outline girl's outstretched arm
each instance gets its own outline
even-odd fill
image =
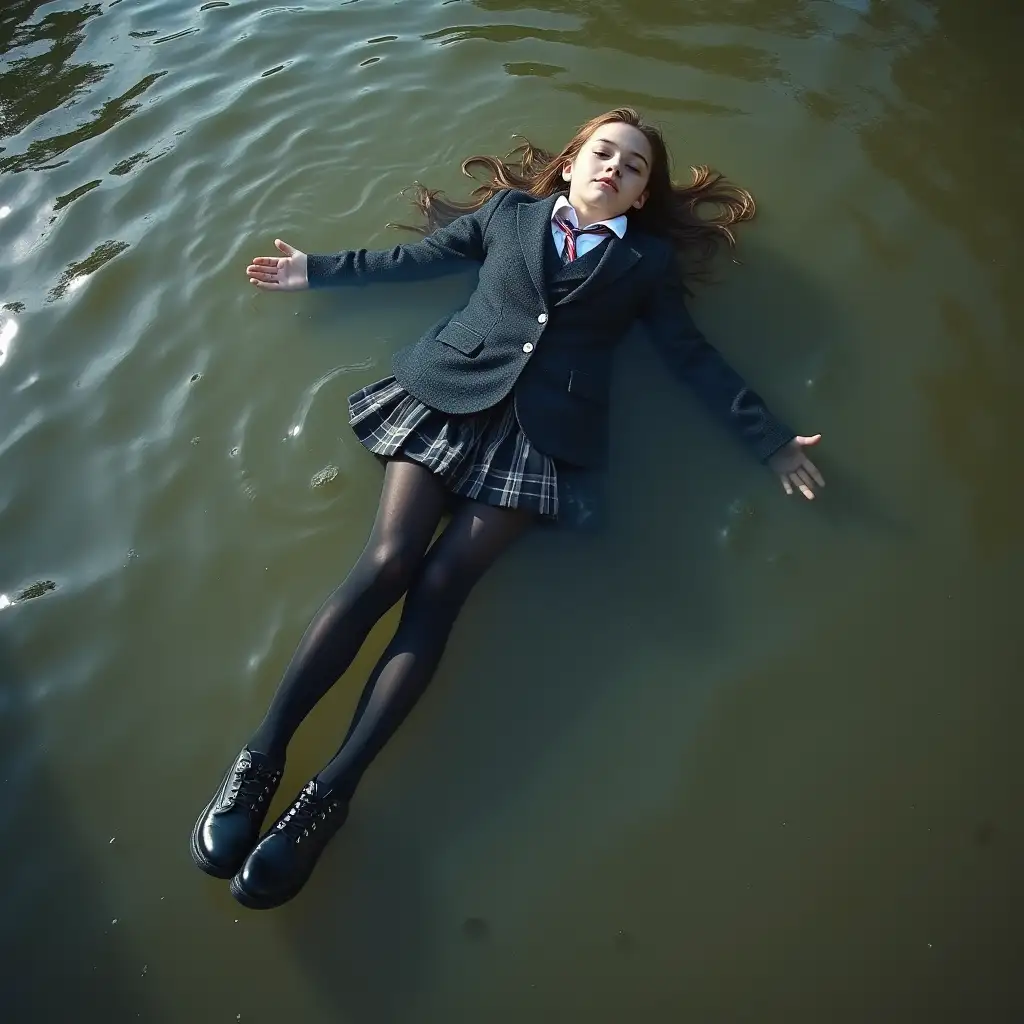
[[[777,474],[787,495],[799,490],[807,499],[813,499],[815,486],[825,486],[821,475],[804,451],[818,442],[821,436],[799,437],[772,414],[763,400],[707,341],[693,321],[685,305],[683,285],[675,268],[674,260],[670,260],[663,278],[644,310],[643,317],[655,346],[673,373],[692,387],[706,406],[765,463]]]
[[[402,280],[420,280],[463,269],[467,260],[482,264],[486,253],[485,233],[491,218],[503,199],[509,194],[507,190],[497,194],[476,211],[461,216],[421,240],[408,244],[398,245],[388,250],[349,250],[331,254],[312,254],[308,256],[307,279],[310,287],[363,283],[375,279]]]

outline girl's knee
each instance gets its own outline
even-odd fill
[[[425,564],[421,573],[416,581],[414,592],[410,593],[409,598],[438,606],[458,606],[468,594],[476,580],[476,575],[466,567],[445,559],[434,559]]]
[[[406,591],[417,569],[422,556],[418,553],[400,544],[382,542],[368,549],[364,555],[364,565],[371,587],[394,595],[396,600]]]

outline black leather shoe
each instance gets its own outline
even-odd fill
[[[348,803],[322,790],[315,778],[305,786],[289,809],[285,811],[254,848],[230,884],[230,892],[242,904],[251,909],[269,909],[278,906],[295,897],[310,877],[320,855],[330,839],[345,821],[348,811]]]
[[[191,852],[197,867],[214,877],[229,878],[237,872],[256,843],[271,800],[279,784],[283,771],[283,764],[272,762],[266,755],[243,748],[193,829],[191,840]]]

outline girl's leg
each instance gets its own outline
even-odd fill
[[[439,523],[446,500],[444,488],[428,468],[407,460],[395,460],[387,465],[378,513],[367,545],[343,584],[326,600],[307,630],[286,671],[263,722],[232,765],[192,830],[191,850],[194,861],[203,870],[218,877],[231,877],[242,865],[257,840],[267,810],[282,776],[286,747],[299,724],[348,667],[372,626],[406,591]]]
[[[426,688],[442,656],[451,628],[470,591],[494,562],[534,521],[533,514],[471,502],[460,508],[440,538],[427,554],[410,586],[397,632],[378,662],[363,691],[347,735],[339,751],[317,777],[318,787],[347,802],[371,761],[390,738]]]
[[[410,584],[443,514],[446,495],[442,484],[430,470],[410,460],[398,459],[388,462],[377,515],[365,549],[342,584],[325,601],[307,629],[281,681],[265,717],[247,745],[275,761],[283,761],[287,745],[303,719],[347,669],[375,622],[399,600]]]
[[[532,523],[533,515],[474,503],[460,510],[424,559],[408,592],[398,630],[368,680],[346,740],[334,758],[300,793],[292,805],[262,837],[230,883],[231,893],[243,904],[257,910],[280,905],[295,896],[308,880],[323,849],[347,816],[347,803],[363,772],[424,691],[442,655],[449,632],[466,597],[489,566]]]

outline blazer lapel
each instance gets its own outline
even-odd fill
[[[610,239],[595,270],[576,288],[556,304],[560,305],[577,300],[598,286],[607,287],[640,260],[642,253],[627,241],[628,233],[625,240],[613,235]]]
[[[557,195],[530,203],[522,203],[517,206],[517,226],[519,241],[530,277],[542,302],[546,300],[546,293],[544,263],[544,248],[551,231],[551,215]]]
[[[547,302],[547,292],[544,267],[544,248],[550,238],[551,226],[551,215],[557,195],[530,203],[520,203],[517,207],[517,231],[525,262],[532,282],[541,301]],[[576,288],[561,300],[558,305],[579,299],[598,285],[603,287],[612,283],[640,260],[642,253],[627,240],[629,235],[624,240],[615,236],[610,237],[596,269]]]

